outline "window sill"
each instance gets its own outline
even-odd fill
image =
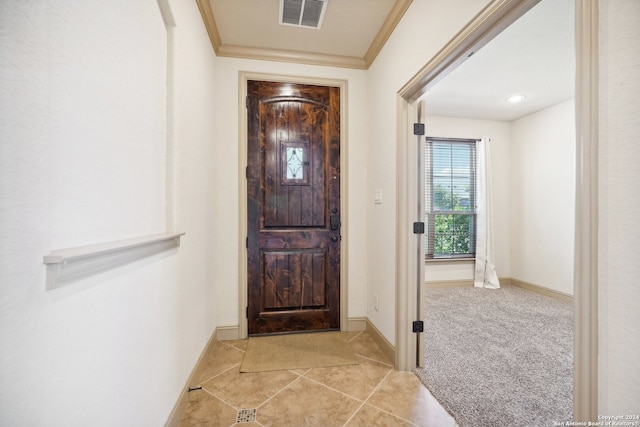
[[[473,257],[461,257],[459,258],[427,258],[425,259],[425,263],[441,263],[460,262],[475,262],[475,258]]]
[[[46,289],[49,290],[57,288],[75,279],[97,273],[131,261],[137,260],[180,245],[180,237],[186,233],[174,232],[154,235],[68,249],[56,250],[45,256],[43,262],[47,265],[46,282]]]

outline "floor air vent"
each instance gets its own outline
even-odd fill
[[[236,423],[247,423],[254,422],[256,421],[257,409],[240,409],[237,414],[237,418]]]
[[[328,0],[280,0],[280,24],[309,28],[313,28],[317,29],[321,27],[325,12]]]

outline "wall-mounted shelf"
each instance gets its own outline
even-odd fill
[[[53,251],[49,254],[44,256],[44,262],[47,266],[46,281],[46,289],[50,290],[64,285],[73,280],[96,273],[173,248],[180,246],[180,238],[185,232],[169,232],[159,234],[93,245]]]

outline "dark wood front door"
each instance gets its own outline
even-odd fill
[[[340,329],[340,88],[257,81],[249,81],[247,89],[248,97],[248,165],[247,169],[248,205],[248,335],[316,330]]]

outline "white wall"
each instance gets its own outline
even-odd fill
[[[196,3],[179,0],[171,0],[170,5],[175,21],[175,27],[170,29],[169,42],[169,122],[169,152],[174,155],[168,167],[173,170],[173,180],[169,183],[171,210],[167,227],[186,232],[177,254],[178,261],[177,275],[171,289],[171,304],[165,308],[165,315],[171,318],[167,322],[167,350],[174,363],[165,370],[170,399],[165,411],[158,411],[166,419],[204,348],[216,327],[221,324],[217,321],[217,310],[216,289],[222,286],[212,261],[217,256],[214,250],[216,238],[214,223],[218,221],[219,213],[224,207],[216,203],[217,188],[215,162],[217,140],[215,130],[219,123],[216,116],[215,57]]]
[[[203,114],[211,118],[207,97],[213,93],[207,81],[188,92],[189,68],[209,69],[197,77],[211,74],[213,57],[195,5],[176,2],[175,46],[192,50],[192,63],[176,66],[176,105],[175,133],[167,134],[167,34],[156,1],[14,1],[0,2],[0,261],[0,425],[133,426],[163,424],[214,326],[213,313],[208,304],[212,274],[192,253],[205,251],[211,207],[201,203],[210,180],[186,170],[197,156],[210,155],[211,123],[196,120]],[[186,140],[193,151],[181,147],[181,163],[175,177],[185,186],[178,224],[187,234],[182,247],[87,278],[78,280],[58,289],[45,292],[43,256],[52,250],[156,233],[166,230],[167,137],[180,143]],[[197,200],[189,187],[196,185],[205,189]],[[180,110],[187,102],[188,95],[189,116],[182,116]]]
[[[195,4],[171,0],[176,25],[169,42],[155,2],[35,1],[0,1],[0,300],[0,425],[162,425],[215,325],[237,324],[237,285],[238,204],[237,183],[237,95],[239,70],[349,79],[349,221],[350,225],[349,316],[367,315],[391,342],[395,341],[395,210],[395,94],[488,0],[415,0],[369,72],[256,61],[214,58]],[[599,412],[605,414],[635,414],[640,396],[640,367],[634,357],[640,351],[638,288],[640,240],[636,218],[640,207],[636,192],[640,159],[637,123],[640,63],[637,54],[639,3],[635,0],[600,1],[602,15],[599,279],[600,301]],[[165,221],[186,232],[181,248],[78,281],[53,291],[45,291],[42,256],[55,249],[164,231]],[[383,205],[373,205],[373,190],[383,189]],[[167,119],[163,106],[166,96],[173,104]],[[373,294],[380,295],[380,311],[373,311]],[[164,181],[169,170],[170,191],[168,199]],[[167,218],[165,202],[176,202]]]
[[[610,0],[599,2],[601,15],[600,64],[600,97],[599,211],[598,260],[599,290],[599,399],[598,414],[638,414],[640,398],[640,364],[637,357],[640,352],[640,287],[637,282],[640,275],[640,230],[638,219],[640,208],[638,189],[640,182],[640,132],[640,103],[637,98],[640,88],[640,58],[637,54],[637,47],[640,40],[640,29],[637,24],[640,14],[640,3],[635,0]]]
[[[426,116],[426,136],[478,139],[486,136],[491,139],[489,148],[491,167],[489,177],[491,181],[492,189],[493,237],[494,257],[497,274],[501,277],[511,277],[511,210],[510,201],[512,196],[511,181],[511,127],[509,122],[438,117],[439,116]],[[425,278],[427,282],[455,280],[473,280],[474,268],[473,262],[466,261],[448,261],[444,262],[428,261],[425,268]],[[428,95],[425,104],[425,109],[429,112]]]
[[[368,137],[366,154],[368,158],[367,219],[367,263],[369,267],[369,277],[367,295],[367,316],[372,322],[391,343],[395,343],[395,262],[396,238],[395,234],[396,220],[396,94],[437,52],[487,4],[488,0],[422,0],[413,2],[369,70],[367,91],[368,97]],[[373,204],[373,194],[376,189],[382,189],[383,204]],[[374,295],[379,296],[380,304],[379,311],[375,310]]]
[[[513,278],[567,294],[573,295],[573,271],[575,215],[575,107],[572,99],[512,122],[512,143],[511,238],[512,260],[511,269]]]
[[[477,138],[488,135],[491,139],[491,174],[493,201],[493,241],[496,266],[499,277],[512,278],[568,294],[573,295],[573,252],[575,188],[575,114],[574,101],[570,100],[511,122],[461,119],[427,116],[427,135],[467,138]],[[427,262],[425,270],[426,282],[473,279],[473,263],[460,261],[456,262]],[[426,107],[428,112],[428,95]]]
[[[347,193],[348,201],[348,294],[348,317],[364,317],[366,313],[366,290],[368,279],[366,264],[366,248],[369,243],[366,226],[367,176],[366,153],[370,151],[366,115],[367,97],[366,71],[338,68],[219,57],[217,61],[216,77],[217,119],[216,140],[224,142],[216,145],[216,160],[213,166],[217,172],[215,180],[217,184],[216,203],[219,207],[215,224],[214,265],[217,280],[221,286],[217,288],[216,300],[222,302],[217,308],[219,325],[238,325],[238,304],[229,303],[238,300],[239,272],[238,246],[240,242],[240,236],[245,234],[247,230],[240,231],[240,219],[238,215],[239,197],[243,197],[239,192],[239,117],[238,108],[239,86],[239,71],[247,72],[347,80],[348,93],[347,140],[347,150],[343,148],[341,154],[347,156],[348,166],[346,177],[348,185]]]

